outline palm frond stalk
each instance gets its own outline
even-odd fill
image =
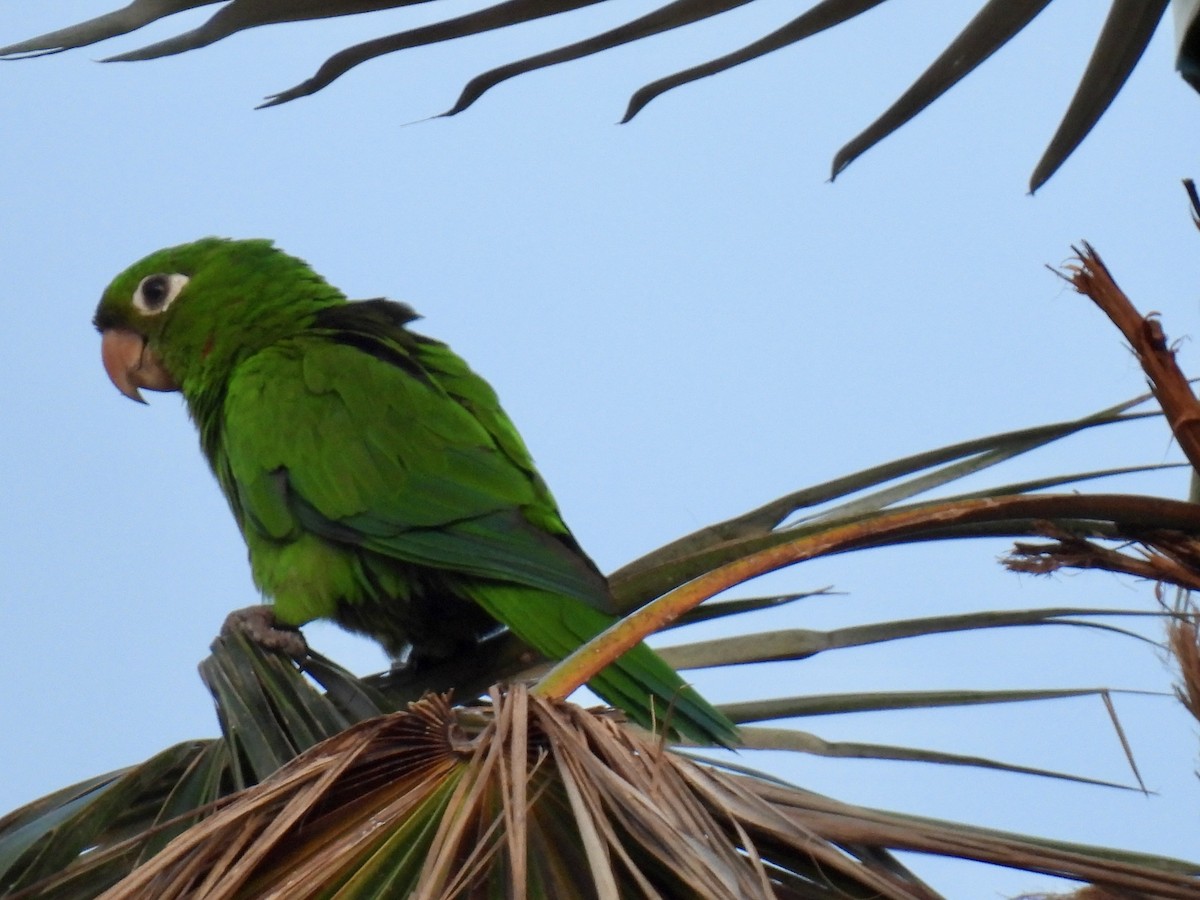
[[[1029,180],[1031,192],[1043,185],[1081,143],[1110,105],[1141,58],[1168,7],[1169,0],[1113,0],[1071,104]],[[1052,0],[987,0],[954,40],[882,115],[838,151],[833,160],[833,176],[930,105],[1030,24]],[[264,106],[273,106],[315,93],[362,63],[389,53],[467,37],[599,4],[603,0],[505,0],[492,6],[355,45],[332,55],[310,79],[269,97]],[[661,7],[587,39],[556,48],[486,71],[472,79],[444,115],[461,113],[493,87],[513,77],[663,34],[745,6],[750,0],[672,0]],[[264,25],[349,15],[412,5],[415,0],[309,0],[303,3],[282,3],[277,0],[229,0],[198,28],[140,49],[111,56],[105,61],[147,60],[201,48],[241,31]],[[765,36],[721,56],[661,78],[639,89],[631,98],[622,121],[627,122],[662,93],[759,58],[848,21],[882,4],[885,0],[822,0]],[[178,12],[211,5],[221,0],[134,0],[128,6],[78,24],[0,48],[0,56],[17,57],[53,53],[115,38]],[[1193,86],[1200,71],[1200,28],[1196,27],[1197,6],[1177,0],[1178,68]]]

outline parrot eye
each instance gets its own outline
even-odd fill
[[[157,314],[163,312],[176,297],[189,280],[186,275],[161,273],[144,277],[134,292],[132,300],[134,307],[147,314]]]

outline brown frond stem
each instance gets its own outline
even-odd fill
[[[1140,535],[1136,540],[1169,527],[1188,534],[1200,534],[1200,505],[1160,498],[1119,495],[1070,495],[1017,495],[937,503],[878,515],[804,535],[750,554],[712,570],[671,591],[619,621],[559,663],[535,685],[535,694],[563,699],[632,647],[706,600],[749,579],[809,559],[865,548],[909,542],[931,534],[944,535],[953,528],[986,523],[1004,525],[1010,535],[1041,535],[1038,524],[1054,518],[1115,524],[1117,537]]]
[[[1100,544],[1050,522],[1039,522],[1034,525],[1044,537],[1051,538],[1053,542],[1036,544],[1017,542],[1003,563],[1008,570],[1030,574],[1050,574],[1062,569],[1097,569],[1175,585],[1190,590],[1200,590],[1200,540],[1185,533],[1161,530],[1130,530],[1119,536],[1127,542],[1124,546],[1137,546],[1136,554]]]
[[[1065,277],[1080,293],[1088,297],[1105,313],[1126,339],[1136,355],[1165,414],[1175,437],[1194,470],[1200,471],[1200,405],[1176,362],[1174,349],[1169,345],[1161,324],[1154,314],[1142,316],[1115,282],[1107,268],[1093,248],[1084,241],[1082,248],[1072,247],[1078,258],[1077,262],[1067,266]]]

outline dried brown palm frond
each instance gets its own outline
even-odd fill
[[[937,897],[892,855],[892,850],[912,850],[1006,865],[1164,897],[1189,896],[1196,888],[1196,864],[1030,838],[864,808],[760,777],[695,762],[666,749],[659,739],[629,727],[611,710],[589,710],[531,693],[523,685],[491,690],[483,703],[453,707],[446,696],[432,695],[400,712],[376,715],[339,730],[337,704],[315,690],[293,666],[237,638],[219,641],[205,670],[227,720],[225,741],[184,745],[105,783],[79,786],[72,801],[57,795],[0,823],[0,859],[22,848],[31,855],[26,872],[51,863],[53,875],[9,884],[4,896],[65,898],[278,897],[440,897],[490,895],[542,897]],[[183,800],[230,766],[248,780],[274,764],[270,746],[291,759],[263,776],[259,784],[187,810]],[[263,701],[262,720],[231,721],[227,711],[256,694]],[[310,735],[328,726],[330,738],[295,751],[307,722]],[[337,668],[325,665],[322,676],[332,682]]]
[[[1068,109],[1029,181],[1031,191],[1043,185],[1082,141],[1109,106],[1140,59],[1166,11],[1169,0],[1112,0],[1089,62]],[[954,40],[886,112],[836,153],[832,169],[835,176],[856,158],[918,114],[1030,24],[1052,0],[987,0]],[[332,56],[307,81],[271,97],[265,105],[275,105],[317,92],[356,66],[387,53],[458,39],[600,4],[599,0],[504,0],[492,6],[355,45]],[[598,35],[489,70],[471,80],[447,114],[463,111],[494,86],[512,77],[685,27],[746,5],[752,0],[674,0]],[[109,57],[110,61],[150,59],[203,47],[248,28],[269,24],[341,16],[416,4],[414,0],[306,0],[302,3],[274,0],[229,0],[200,27],[141,49]],[[882,4],[885,0],[824,0],[812,4],[780,27],[750,44],[644,86],[631,97],[623,122],[629,120],[655,98],[672,89],[766,55],[848,21]],[[128,33],[176,12],[211,5],[220,0],[134,0],[128,6],[69,27],[0,48],[0,56],[40,55],[83,46]],[[1197,9],[1178,4],[1179,68],[1192,85],[1200,84],[1200,28],[1196,24]]]
[[[1170,863],[1108,859],[1097,853],[856,807],[810,793],[696,764],[625,728],[612,715],[533,695],[518,685],[490,692],[491,705],[456,708],[434,695],[401,712],[363,722],[307,751],[256,788],[238,796],[102,896],[114,900],[166,900],[194,897],[461,897],[465,896],[554,897],[842,898],[849,897],[932,898],[938,896],[896,861],[890,850],[911,849],[997,862],[1163,897],[1194,897],[1196,882]]]
[[[1180,672],[1180,682],[1175,689],[1177,697],[1193,718],[1200,722],[1200,607],[1190,595],[1184,592],[1173,606],[1171,618],[1168,625],[1168,642],[1171,653]]]

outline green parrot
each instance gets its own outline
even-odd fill
[[[352,302],[302,261],[261,240],[206,239],[155,252],[123,272],[106,288],[95,315],[106,372],[122,394],[143,403],[139,390],[182,391],[204,452],[247,543],[254,581],[272,604],[274,625],[292,629],[322,617],[378,640],[394,659],[438,660],[470,652],[501,624],[546,657],[561,659],[614,622],[618,613],[603,575],[575,541],[492,388],[444,344],[407,329],[417,316],[408,305],[381,299]],[[667,722],[676,733],[703,743],[735,744],[735,726],[699,696],[652,649],[641,643],[595,677],[589,687],[644,726]]]

